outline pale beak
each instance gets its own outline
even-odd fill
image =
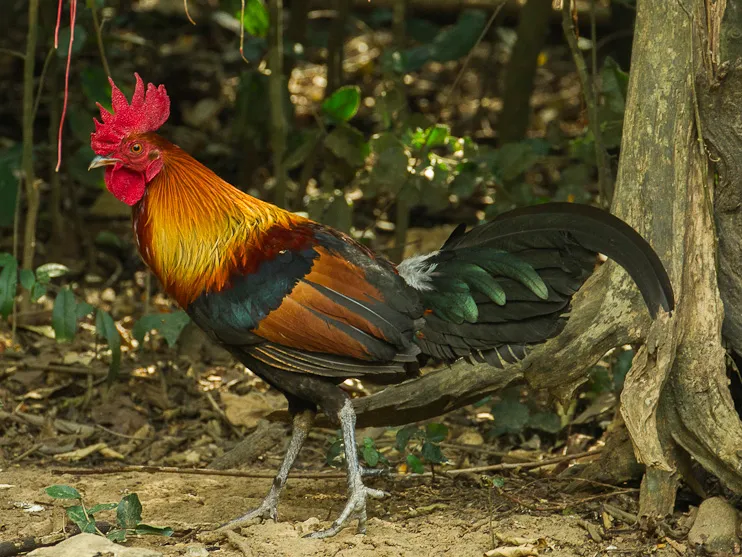
[[[91,162],[88,168],[89,171],[96,168],[109,165],[113,165],[118,162],[122,162],[119,159],[101,156],[96,156]]]

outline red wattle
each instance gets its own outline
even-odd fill
[[[116,198],[130,206],[136,204],[144,195],[146,182],[143,174],[124,167],[119,162],[116,165],[107,167],[105,173],[105,180],[107,188]]]

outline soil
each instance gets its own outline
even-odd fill
[[[302,539],[302,534],[329,525],[328,517],[333,517],[341,510],[344,499],[344,480],[290,480],[281,500],[279,522],[252,525],[241,531],[254,556],[404,556],[437,555],[478,556],[493,548],[492,539],[495,535],[538,539],[542,554],[564,557],[618,553],[625,555],[657,554],[676,555],[666,545],[644,540],[637,530],[619,530],[599,543],[592,540],[581,524],[585,520],[577,515],[516,511],[488,512],[488,489],[441,480],[431,486],[430,480],[370,480],[391,493],[384,501],[370,503],[367,535],[359,535],[350,527],[331,540]],[[39,537],[60,530],[63,518],[60,502],[54,503],[43,493],[43,487],[60,483],[78,486],[89,503],[115,501],[130,492],[136,492],[142,502],[144,521],[160,526],[171,526],[175,531],[173,538],[141,537],[128,542],[131,546],[155,549],[167,556],[198,554],[199,548],[205,548],[210,556],[244,556],[226,540],[211,541],[210,529],[257,504],[270,486],[268,479],[128,473],[94,476],[54,475],[49,469],[23,466],[3,470],[0,494],[0,536],[4,541],[31,536]],[[44,507],[40,512],[28,513],[17,507],[19,502],[37,503]],[[494,506],[502,506],[495,496]]]

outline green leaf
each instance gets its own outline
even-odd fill
[[[33,271],[29,269],[23,269],[19,272],[21,285],[27,290],[31,292],[36,282],[36,280]]]
[[[76,303],[73,292],[67,287],[63,287],[59,292],[55,300],[52,315],[52,326],[55,332],[55,337],[58,342],[69,342],[74,338],[76,331],[77,324]]]
[[[333,442],[328,449],[326,456],[326,461],[328,465],[334,467],[338,467],[342,466],[342,459],[341,454],[343,450],[343,442],[341,438],[336,438]]]
[[[601,89],[604,97],[605,107],[616,116],[623,116],[625,110],[625,106],[628,87],[629,74],[621,70],[617,62],[612,57],[606,57],[600,73],[601,81]]]
[[[243,24],[246,31],[250,34],[257,37],[265,37],[269,28],[269,14],[262,0],[247,0],[245,6]],[[242,17],[242,12],[239,10],[236,16],[239,21]]]
[[[169,537],[173,535],[173,529],[169,527],[158,527],[145,524],[138,524],[134,530],[134,533],[138,535],[157,535]]]
[[[96,533],[96,527],[94,519],[90,515],[86,515],[84,508],[80,505],[75,505],[70,507],[66,508],[66,513],[70,520],[77,525],[82,533]]]
[[[438,444],[425,441],[423,444],[421,450],[421,455],[427,463],[435,464],[442,463],[447,461],[446,457],[443,455],[440,447]]]
[[[378,192],[384,193],[393,191],[397,192],[401,186],[406,183],[408,176],[409,157],[404,145],[391,131],[373,136],[371,140],[371,149],[375,155],[373,165],[369,172],[369,177]]]
[[[421,474],[424,472],[424,467],[421,461],[417,456],[412,454],[407,454],[406,461],[408,465],[408,468],[412,473]]]
[[[103,504],[97,504],[87,510],[88,514],[93,515],[99,512],[112,510],[118,508],[118,503],[105,503]]]
[[[110,111],[111,106],[111,90],[107,75],[101,64],[91,65],[81,71],[80,81],[82,90],[90,105],[95,106],[96,101]]]
[[[96,330],[97,334],[105,339],[111,351],[111,362],[109,368],[108,381],[110,385],[116,378],[120,369],[121,353],[121,337],[110,314],[102,309],[98,309],[96,313]]]
[[[71,34],[71,27],[64,27],[59,31],[57,56],[62,59],[67,58]],[[72,53],[75,54],[79,52],[83,47],[87,37],[87,32],[83,26],[79,25],[75,25],[74,30],[74,38],[72,44]]]
[[[514,180],[531,168],[547,154],[549,149],[548,143],[542,140],[526,140],[513,143],[508,143],[499,148],[497,152],[495,172],[500,175],[503,181],[509,182]]]
[[[47,290],[45,286],[39,282],[35,282],[31,291],[31,300],[34,302],[38,301],[42,296],[46,294]]]
[[[401,53],[402,64],[399,69],[405,72],[416,71],[429,61],[445,62],[459,59],[467,54],[474,47],[486,24],[487,14],[481,10],[463,10],[454,26],[450,26],[439,33],[431,43],[418,46],[406,50]]]
[[[4,265],[0,274],[0,315],[5,319],[12,312],[14,300],[16,295],[18,276],[17,270],[18,264],[12,257]]]
[[[132,493],[123,497],[117,506],[117,524],[124,529],[134,529],[141,521],[142,505],[136,493]]]
[[[490,487],[500,488],[504,487],[504,479],[500,476],[485,476],[482,478]]]
[[[395,448],[401,452],[405,450],[411,438],[419,435],[420,431],[418,427],[414,425],[408,425],[398,430],[396,436],[396,441]]]
[[[444,145],[448,142],[450,135],[450,129],[447,125],[441,124],[437,124],[426,131],[426,141],[423,147],[427,144],[427,148],[432,148]]]
[[[48,263],[40,266],[36,269],[36,277],[39,282],[43,284],[48,284],[52,278],[55,278],[63,276],[69,272],[69,268],[64,265],[56,263]]]
[[[505,398],[492,407],[491,412],[494,418],[495,426],[492,433],[495,435],[500,435],[504,433],[520,433],[528,423],[530,412],[527,406],[523,404],[514,398]]]
[[[91,313],[95,308],[91,305],[86,302],[78,302],[76,309],[76,316],[78,320],[83,318]]]
[[[95,243],[97,246],[114,248],[118,249],[122,249],[126,248],[125,242],[121,240],[121,238],[112,232],[107,230],[99,232],[95,239]]]
[[[562,430],[562,426],[561,421],[558,415],[552,412],[539,412],[530,416],[528,422],[528,427],[538,429],[550,433],[555,434]]]
[[[322,136],[322,131],[313,129],[303,131],[298,134],[292,134],[289,139],[290,144],[293,137],[297,137],[295,146],[291,147],[288,154],[284,160],[284,164],[287,170],[291,170],[303,164],[316,147]]]
[[[324,143],[327,148],[336,156],[345,161],[353,168],[361,167],[364,163],[366,157],[369,153],[369,147],[362,133],[356,129],[348,125],[337,126],[331,133],[326,136]]]
[[[336,122],[347,122],[356,114],[359,108],[361,100],[360,87],[353,85],[351,86],[344,86],[335,91],[331,96],[323,101],[322,105],[322,109],[324,113]]]
[[[439,443],[443,441],[447,438],[448,434],[448,428],[444,424],[440,423],[432,423],[428,424],[427,423],[425,436],[427,441],[434,443]]]
[[[110,541],[117,542],[122,542],[126,540],[126,531],[121,529],[116,529],[108,532],[106,536]]]
[[[20,185],[20,181],[17,174],[21,166],[22,150],[22,145],[19,143],[10,148],[0,151],[0,227],[13,225],[15,214],[16,201]]]
[[[191,321],[185,311],[176,311],[171,313],[158,313],[148,314],[144,316],[137,321],[132,329],[132,334],[137,341],[142,344],[147,333],[154,330],[164,337],[170,347],[174,346],[178,339],[183,329]]]
[[[449,186],[449,191],[455,195],[462,199],[466,199],[472,196],[477,189],[484,180],[484,176],[479,171],[478,165],[470,161],[457,164],[456,174]]]
[[[307,211],[310,218],[347,233],[349,232],[352,224],[353,205],[345,196],[341,190],[335,190],[332,194],[322,193],[318,196],[310,199],[307,204]]]
[[[364,445],[362,453],[365,461],[370,467],[374,467],[378,464],[379,460],[379,451],[375,448],[373,440],[367,437],[363,439]]]
[[[53,485],[45,488],[45,492],[54,499],[81,499],[82,497],[80,493],[74,488],[66,485]]]
[[[619,393],[623,387],[626,375],[631,368],[635,354],[633,350],[621,351],[612,367],[614,390]]]

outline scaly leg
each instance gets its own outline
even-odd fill
[[[365,533],[367,520],[366,497],[382,498],[386,492],[366,487],[362,481],[363,471],[358,460],[355,437],[355,427],[356,417],[350,400],[346,399],[339,413],[342,429],[348,478],[348,500],[346,506],[339,516],[328,529],[312,533],[306,536],[310,538],[325,538],[334,536],[341,530],[350,518],[358,518],[358,533]]]
[[[314,421],[315,411],[311,410],[305,410],[294,415],[292,436],[290,440],[286,454],[269,492],[259,507],[238,518],[231,521],[221,526],[218,531],[231,530],[243,526],[256,518],[277,520],[277,505],[280,494],[286,482],[292,467]]]

